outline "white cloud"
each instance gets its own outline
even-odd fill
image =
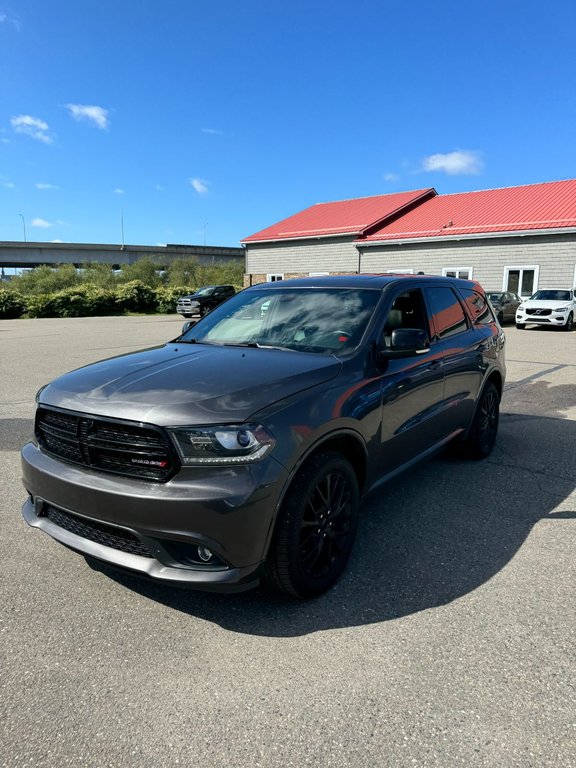
[[[2,176],[0,176],[0,186],[1,186],[7,189],[11,189],[15,188],[15,184],[6,177]]]
[[[60,188],[58,186],[47,183],[36,183],[35,187],[39,190],[56,190]]]
[[[114,191],[114,193],[118,195],[122,195],[125,193],[123,189],[121,188],[115,188]]]
[[[56,243],[62,243],[63,241],[63,240],[56,238],[58,239],[54,239],[49,242]]]
[[[203,180],[196,178],[192,178],[188,180],[190,184],[195,190],[199,194],[204,194],[208,192],[207,182]]]
[[[51,223],[41,218],[36,218],[31,221],[31,226],[41,228],[49,228],[53,225]]]
[[[164,187],[159,184],[156,184],[155,187],[156,191],[162,192],[164,191]]]
[[[457,150],[452,152],[443,154],[439,153],[431,155],[423,159],[422,164],[422,170],[429,172],[437,171],[444,172],[450,175],[473,175],[481,172],[483,165],[482,158],[479,152],[471,150]]]
[[[396,181],[400,178],[398,174],[391,172],[387,173],[385,173],[383,177],[385,181],[391,182]]]
[[[28,115],[19,115],[11,118],[11,124],[15,132],[27,135],[41,142],[49,144],[53,142],[52,136],[48,133],[49,127],[46,122],[38,118]]]
[[[222,130],[211,128],[201,128],[202,132],[206,134],[213,135],[224,135],[224,133]]]
[[[5,12],[0,12],[0,24],[5,23],[13,25],[18,32],[21,26],[19,20],[13,17],[8,16]]]
[[[86,121],[94,124],[101,129],[105,129],[109,127],[109,118],[108,120],[109,111],[100,106],[75,104],[69,104],[65,105],[68,110],[71,117],[77,121]]]

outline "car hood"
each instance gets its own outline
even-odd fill
[[[96,415],[135,420],[165,426],[242,422],[263,408],[301,391],[328,381],[339,373],[342,364],[335,357],[279,350],[221,346],[180,344],[175,342],[158,347],[105,360],[73,371],[60,377],[41,390],[39,403]]]
[[[573,303],[569,300],[526,300],[521,302],[522,307],[533,308],[554,309],[567,306]]]

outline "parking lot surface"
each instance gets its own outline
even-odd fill
[[[161,343],[177,335],[182,323],[178,316],[0,321],[0,571],[2,599],[0,618],[0,766],[73,766],[299,766],[495,766],[576,767],[576,598],[576,334],[549,329],[506,330],[508,375],[496,448],[487,462],[467,462],[452,451],[399,478],[365,500],[360,532],[350,565],[337,587],[319,599],[299,604],[258,591],[234,596],[209,595],[159,586],[94,566],[22,522],[19,449],[32,435],[35,391],[54,376],[98,359]]]

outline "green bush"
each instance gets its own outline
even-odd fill
[[[130,311],[139,312],[152,312],[156,310],[157,300],[155,290],[137,279],[116,288],[116,308],[122,312]]]
[[[29,317],[43,318],[50,317],[75,317],[111,314],[116,311],[116,298],[114,292],[87,285],[70,288],[50,294],[30,296],[26,302],[27,313]]]
[[[78,285],[82,282],[82,278],[76,269],[73,264],[66,264],[55,267],[45,266],[37,267],[23,272],[11,280],[11,286],[25,296],[33,294],[39,295],[53,293],[71,287]]]
[[[10,319],[19,318],[25,310],[25,303],[24,298],[22,295],[15,291],[4,289],[0,289],[0,319]]]
[[[168,286],[157,288],[155,292],[156,296],[156,305],[158,313],[168,314],[176,312],[176,306],[178,299],[182,296],[193,292],[193,289],[183,286]]]

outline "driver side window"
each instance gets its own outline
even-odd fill
[[[421,292],[418,288],[401,294],[396,297],[387,315],[381,338],[387,348],[390,348],[391,337],[394,330],[401,328],[406,328],[422,330],[429,336],[429,329]]]

